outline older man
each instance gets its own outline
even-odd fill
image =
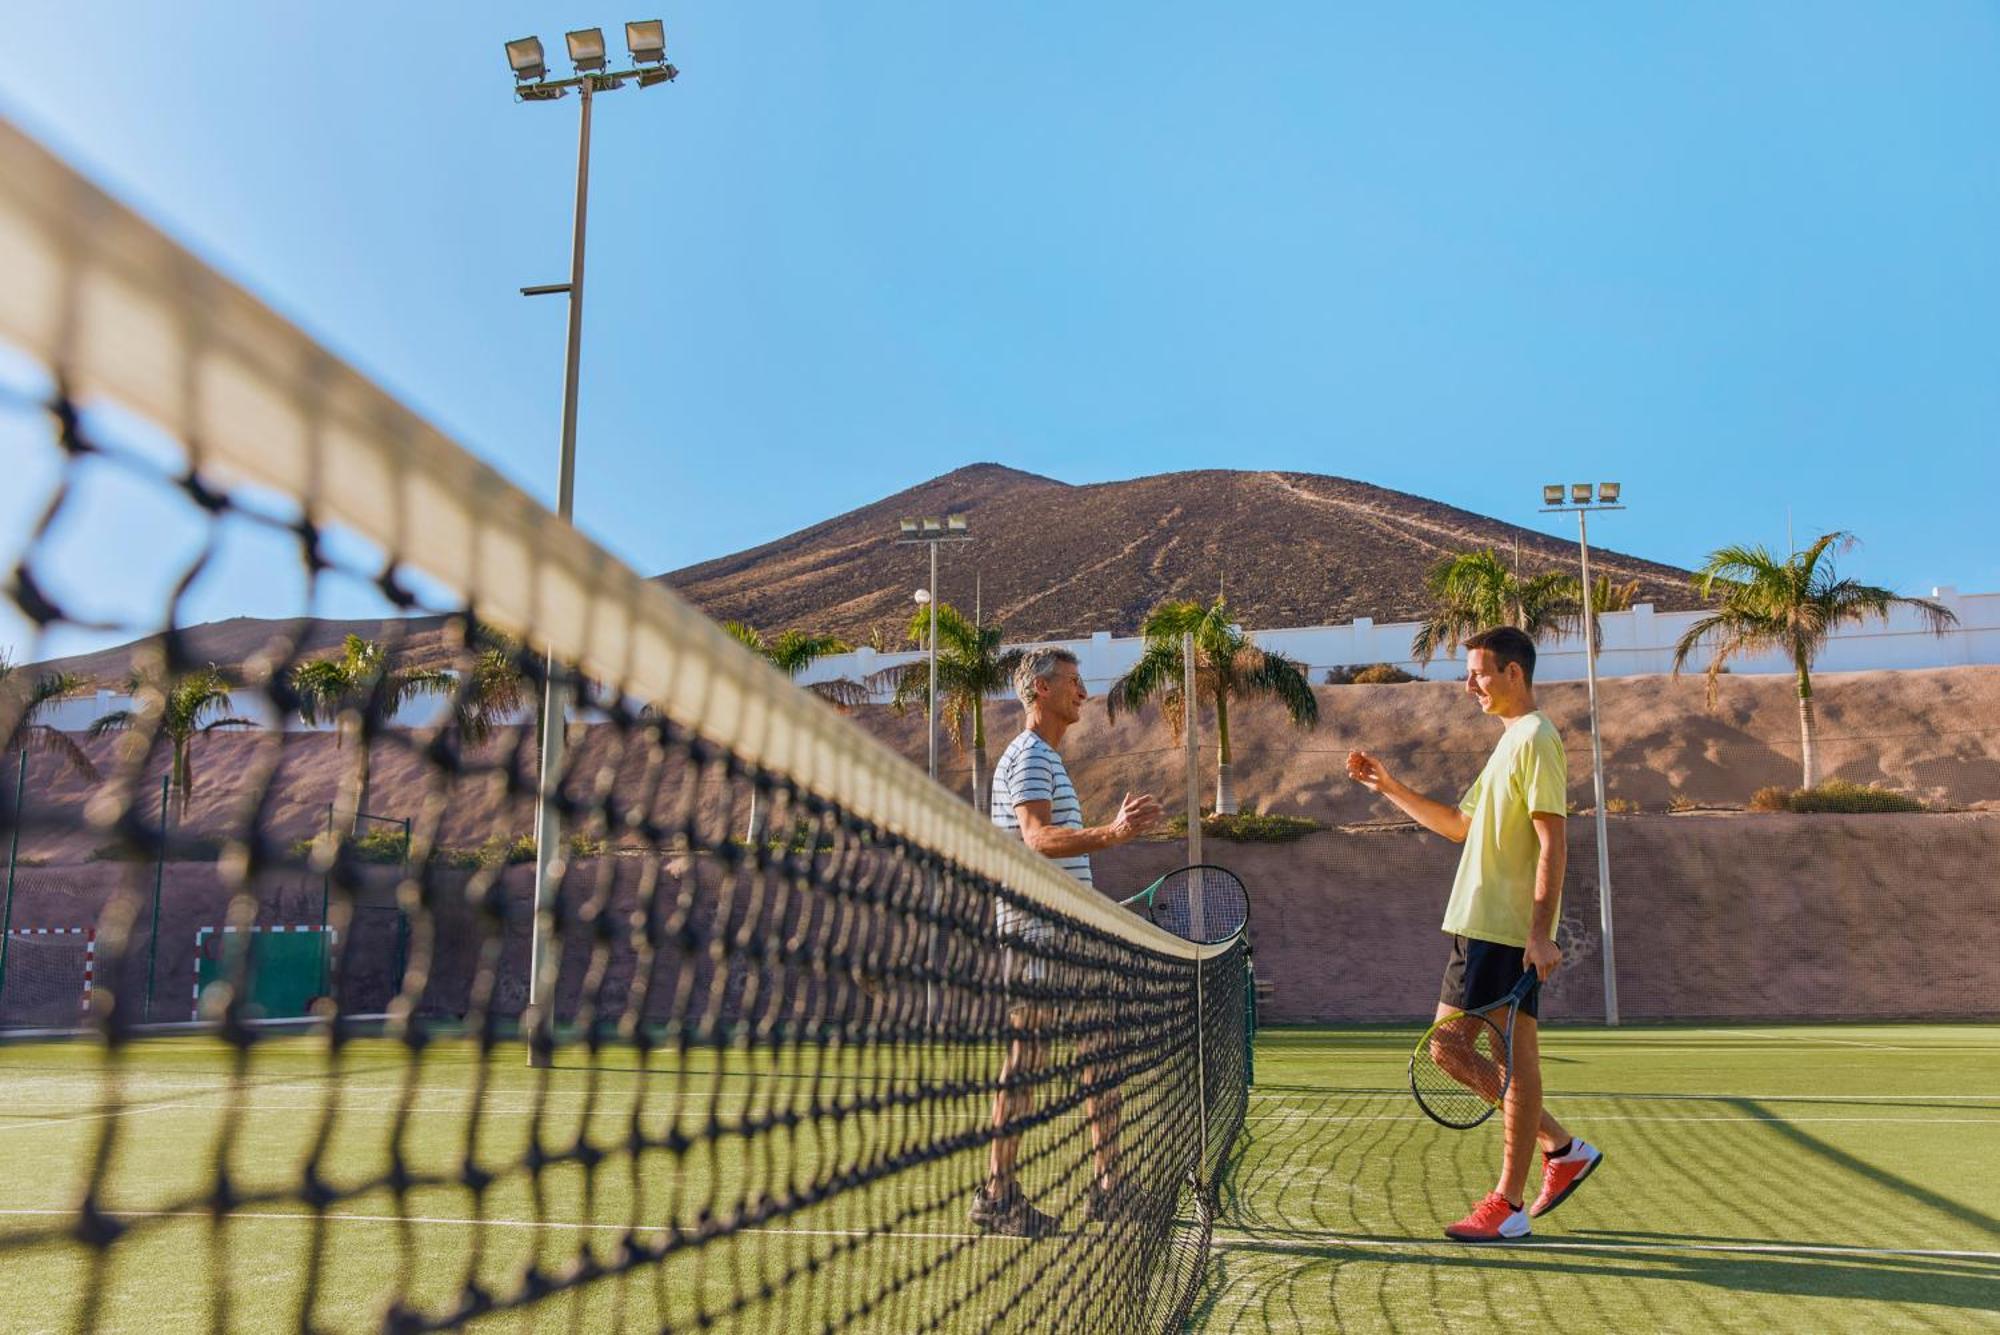
[[[1126,794],[1112,823],[1086,828],[1081,807],[1058,748],[1067,730],[1079,720],[1088,696],[1074,654],[1058,648],[1029,650],[1016,671],[1013,685],[1026,710],[1026,726],[1000,757],[993,773],[991,819],[1087,886],[1093,885],[1089,854],[1129,841],[1160,823],[1161,808],[1153,796]],[[1058,1221],[1029,1202],[1014,1175],[1022,1120],[1033,1112],[1033,1092],[1028,1080],[1044,1066],[1046,1043],[1040,1036],[1055,1020],[1051,1007],[1009,1000],[1008,1021],[1013,1034],[994,1099],[988,1181],[976,1192],[969,1217],[977,1227],[998,1234],[1036,1238],[1054,1230]],[[1089,1213],[1092,1220],[1109,1220],[1123,1203],[1116,1146],[1120,1093],[1114,1088],[1097,1089],[1098,1070],[1086,1065],[1082,1071],[1093,1164]],[[1029,945],[1052,938],[1055,925],[1005,901],[997,909],[1002,942]],[[1041,981],[1045,961],[1031,950],[1009,949],[1006,964],[1009,987]],[[1085,1058],[1091,1040],[1077,1040]]]

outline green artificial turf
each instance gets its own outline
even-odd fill
[[[1439,1230],[1495,1185],[1500,1147],[1497,1119],[1471,1132],[1451,1132],[1424,1120],[1402,1083],[1413,1030],[1268,1030],[1260,1034],[1247,1137],[1231,1176],[1210,1279],[1195,1327],[1204,1331],[1716,1331],[1779,1332],[2000,1330],[2000,1026],[1548,1029],[1543,1042],[1550,1109],[1608,1155],[1600,1170],[1523,1242],[1473,1247],[1444,1241]]]
[[[1552,1029],[1544,1037],[1551,1106],[1608,1153],[1602,1170],[1530,1242],[1470,1248],[1443,1241],[1438,1230],[1493,1184],[1499,1128],[1437,1128],[1418,1112],[1401,1082],[1413,1029],[1267,1030],[1260,1035],[1247,1129],[1225,1186],[1195,1328],[1204,1331],[1961,1331],[2000,1328],[2000,1026]],[[782,1182],[861,1146],[919,1142],[948,1128],[928,1121],[893,1129],[858,1113],[824,1138],[647,1153],[635,1163],[615,1148],[638,1099],[655,1126],[674,1108],[691,1134],[714,1109],[729,1118],[799,1071],[638,1074],[577,1064],[554,1071],[538,1116],[549,1145],[568,1143],[589,1107],[594,1140],[615,1151],[586,1201],[581,1170],[542,1173],[539,1206],[522,1169],[538,1082],[511,1047],[491,1067],[476,1158],[498,1175],[482,1201],[459,1185],[344,1194],[325,1224],[298,1200],[299,1168],[323,1124],[328,1178],[344,1193],[380,1175],[389,1164],[392,1132],[415,1171],[455,1172],[467,1141],[475,1070],[468,1046],[440,1043],[406,1086],[403,1049],[386,1039],[354,1043],[338,1080],[328,1080],[320,1043],[297,1037],[263,1043],[233,1078],[230,1052],[203,1036],[149,1040],[126,1053],[113,1086],[92,1042],[0,1044],[0,1236],[56,1228],[72,1210],[108,1122],[105,1205],[136,1223],[93,1269],[89,1251],[62,1239],[0,1247],[0,1331],[69,1331],[94,1291],[97,1329],[154,1333],[212,1324],[218,1291],[233,1329],[296,1329],[306,1274],[322,1281],[310,1302],[317,1325],[374,1329],[384,1293],[401,1288],[430,1310],[446,1310],[468,1268],[497,1293],[511,1291],[530,1258],[557,1271],[586,1247],[615,1263],[622,1221],[698,1220],[704,1204],[732,1204],[748,1182]],[[812,1266],[812,1307],[836,1309],[872,1285],[848,1286],[858,1248],[875,1284],[908,1266],[907,1283],[857,1328],[902,1330],[952,1285],[1019,1286],[1035,1275],[1093,1296],[1095,1330],[1139,1311],[1109,1275],[1067,1274],[1095,1253],[1074,1236],[1041,1243],[967,1239],[962,1184],[978,1179],[979,1148],[924,1166],[861,1216],[865,1227],[918,1240],[855,1238],[856,1214],[815,1206],[716,1263],[697,1249],[494,1329],[649,1329]],[[275,1194],[240,1206],[219,1230],[202,1212],[222,1146],[237,1191]],[[1078,1118],[1060,1118],[1029,1136],[1052,1164],[1080,1153]],[[760,1309],[755,1328],[812,1328],[806,1302]],[[1006,1313],[1009,1327],[1048,1329],[1052,1310],[1038,1301]],[[937,1121],[977,1125],[985,1102],[975,1096]],[[1129,1126],[1148,1126],[1146,1102],[1168,1092],[1133,1090]],[[1044,1200],[1081,1231],[1077,1199]],[[873,1077],[856,1053],[843,1081],[850,1089]]]

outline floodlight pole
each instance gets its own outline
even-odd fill
[[[938,547],[943,542],[967,542],[971,540],[961,516],[953,516],[945,520],[903,521],[897,545],[920,543],[929,546],[928,627],[927,645],[928,663],[927,753],[927,775],[935,782],[938,775],[938,657],[937,642],[940,598],[938,588]]]
[[[1620,1024],[1615,964],[1612,891],[1608,852],[1607,800],[1600,729],[1597,683],[1594,597],[1591,583],[1586,515],[1594,511],[1623,510],[1622,504],[1585,504],[1572,507],[1545,507],[1543,513],[1560,513],[1573,508],[1578,520],[1589,724],[1593,765],[1594,818],[1597,856],[1605,1023],[1613,1028]]]

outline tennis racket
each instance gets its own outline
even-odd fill
[[[1122,904],[1151,919],[1156,925],[1184,939],[1203,945],[1225,942],[1246,928],[1249,914],[1247,893],[1241,879],[1224,867],[1200,863],[1170,872]]]
[[[1469,1129],[1482,1123],[1500,1106],[1511,1081],[1512,1041],[1515,1021],[1521,1005],[1540,983],[1537,973],[1531,968],[1504,998],[1474,1010],[1454,1013],[1435,1021],[1416,1044],[1409,1061],[1409,1085],[1419,1105],[1435,1122],[1452,1129]]]

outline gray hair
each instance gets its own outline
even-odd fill
[[[1015,670],[1013,680],[1015,693],[1024,706],[1032,706],[1036,698],[1038,684],[1052,675],[1059,664],[1066,663],[1073,665],[1080,664],[1077,655],[1064,648],[1046,646],[1026,651]]]

